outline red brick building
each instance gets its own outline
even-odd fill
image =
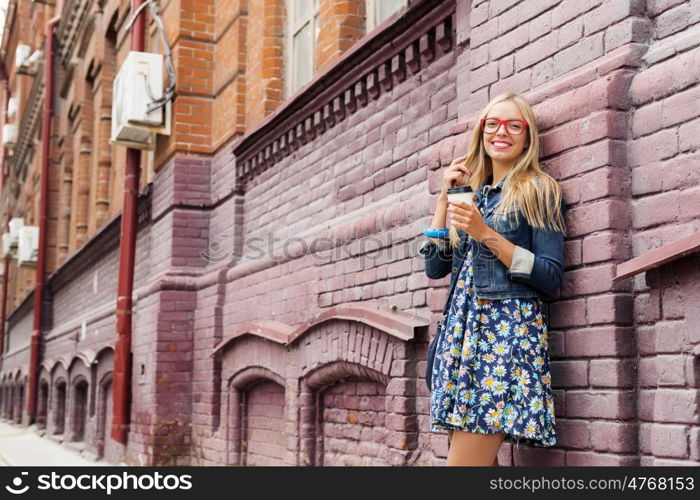
[[[7,256],[4,275],[6,319],[0,368],[0,416],[23,426],[36,420],[47,436],[90,456],[136,464],[441,465],[447,452],[446,436],[428,433],[429,393],[422,379],[427,345],[444,303],[448,280],[428,280],[418,248],[424,227],[430,223],[443,168],[464,152],[475,118],[490,98],[505,90],[521,91],[537,112],[544,168],[561,182],[569,208],[565,284],[547,308],[559,444],[550,450],[504,445],[498,457],[502,465],[699,465],[700,247],[700,154],[700,6],[696,0],[410,0],[167,0],[159,6],[177,82],[171,135],[159,135],[153,152],[142,152],[136,249],[128,436],[124,444],[112,438],[117,283],[126,147],[109,143],[114,78],[129,50],[130,3],[125,0],[71,0],[55,5],[27,0],[10,0],[0,50],[4,72],[1,123],[15,126],[3,134],[2,224],[19,217],[29,228],[40,225],[43,133],[42,110],[46,97],[45,27],[54,17],[53,103],[48,154],[45,275],[35,414],[27,413],[37,268]],[[145,51],[165,53],[152,15],[146,10]]]

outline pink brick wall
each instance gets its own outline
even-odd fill
[[[246,417],[245,434],[246,450],[244,464],[253,466],[257,465],[268,466],[285,465],[284,460],[286,453],[286,437],[284,433],[285,419],[285,398],[284,387],[278,385],[273,382],[261,382],[250,389],[245,402],[246,406]]]
[[[324,421],[323,432],[323,465],[332,466],[374,466],[387,464],[385,441],[387,437],[386,420],[386,403],[385,388],[374,382],[349,381],[339,383],[323,394]]]
[[[698,259],[695,254],[648,273],[644,287],[636,297],[635,312],[639,358],[638,365],[639,442],[640,462],[645,465],[675,465],[697,462],[700,457],[700,439],[698,423],[697,393],[700,382],[700,364],[697,347],[700,343],[700,337],[697,326],[700,314],[696,299],[699,289]]]
[[[550,333],[558,444],[553,450],[503,446],[498,457],[503,465],[700,465],[697,400],[698,374],[698,262],[695,255],[619,283],[612,281],[619,263],[699,230],[698,145],[700,58],[697,6],[694,1],[586,0],[459,0],[445,3],[444,9],[455,8],[456,43],[432,59],[419,55],[418,68],[405,63],[405,80],[392,72],[392,85],[252,179],[244,191],[236,182],[235,141],[223,146],[211,159],[175,157],[154,178],[151,221],[139,234],[134,338],[132,421],[128,447],[123,448],[104,438],[111,407],[109,376],[114,323],[112,314],[116,278],[114,250],[85,266],[54,293],[54,329],[46,334],[46,377],[53,390],[58,380],[66,381],[66,430],[71,409],[71,369],[77,351],[96,358],[100,398],[86,417],[85,452],[138,464],[367,464],[425,465],[445,463],[446,435],[428,433],[429,395],[422,380],[427,344],[446,298],[448,279],[427,280],[418,248],[422,228],[430,223],[443,168],[464,151],[474,118],[491,97],[507,89],[523,92],[537,112],[543,167],[561,183],[568,203],[565,283],[545,310]],[[316,315],[357,301],[431,320],[412,340],[343,316],[303,330]],[[26,373],[26,350],[3,358],[2,415],[12,416],[7,400],[18,396],[17,372]],[[320,251],[279,259],[293,238],[307,243],[324,238]],[[244,325],[252,329],[214,354],[214,348]],[[48,397],[47,434],[53,432],[56,397]],[[279,338],[266,337],[260,324],[274,319]],[[279,339],[297,327],[304,333],[288,343]],[[81,315],[87,316],[87,339],[79,339]]]

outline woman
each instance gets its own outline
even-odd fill
[[[534,114],[528,103],[516,93],[508,92],[495,97],[485,108],[476,124],[466,156],[455,159],[445,173],[431,230],[445,228],[447,215],[458,236],[429,238],[420,250],[425,256],[425,271],[429,278],[438,279],[452,272],[450,289],[437,333],[431,344],[435,351],[434,361],[429,362],[427,378],[431,391],[431,431],[447,430],[449,446],[447,465],[497,465],[497,452],[503,440],[547,448],[556,444],[554,408],[550,377],[547,327],[542,310],[542,298],[554,293],[561,284],[564,265],[565,206],[559,183],[540,168],[538,161],[538,135]],[[447,202],[447,188],[465,183],[474,189],[474,203]],[[427,236],[436,236],[430,229],[426,229]]]

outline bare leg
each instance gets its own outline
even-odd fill
[[[481,434],[462,431],[456,431],[452,436],[449,450],[446,465],[451,466],[491,466],[497,463],[497,454],[501,444],[507,435],[503,433],[493,434]]]
[[[447,431],[448,435],[448,451],[451,445],[451,441],[453,432],[452,430],[449,430]]]

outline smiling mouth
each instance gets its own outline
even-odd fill
[[[496,148],[500,148],[504,149],[511,146],[511,144],[509,143],[498,141],[492,141],[492,143]]]

